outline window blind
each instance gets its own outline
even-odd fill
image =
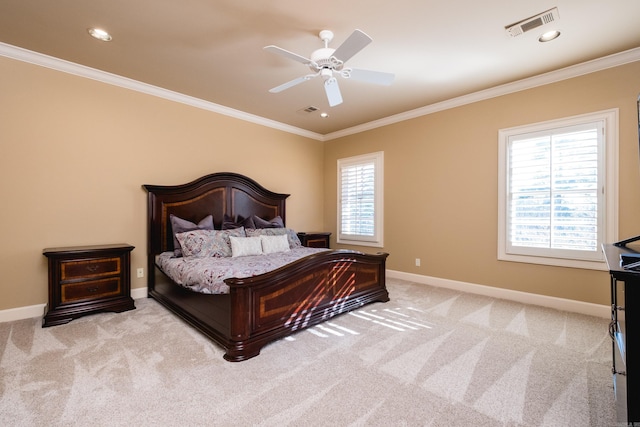
[[[598,165],[598,137],[600,128],[592,124],[587,126],[578,126],[546,134],[512,138],[509,145],[509,238],[511,246],[592,251],[598,251],[598,206],[599,202]]]
[[[342,234],[350,235],[369,236],[375,236],[375,166],[374,162],[365,163],[345,166],[341,168],[341,228]]]

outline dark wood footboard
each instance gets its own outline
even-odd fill
[[[385,285],[385,264],[388,254],[382,253],[373,255],[352,251],[327,251],[310,256],[267,274],[244,279],[232,278],[225,281],[230,287],[231,305],[230,337],[225,346],[226,350],[225,359],[231,361],[241,361],[258,355],[265,344],[289,335],[297,331],[317,324],[339,314],[353,310],[371,302],[385,302],[390,299]]]

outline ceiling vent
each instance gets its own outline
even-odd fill
[[[314,106],[309,106],[300,110],[297,111],[300,113],[312,113],[318,110],[318,108]]]
[[[505,29],[511,37],[515,37],[542,26],[559,20],[558,8],[554,8],[541,13],[505,27]]]

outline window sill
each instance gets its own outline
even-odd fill
[[[525,263],[570,268],[585,269],[603,271],[608,271],[607,263],[604,260],[598,261],[576,260],[535,256],[504,254],[497,257],[499,261],[503,261]]]
[[[383,248],[383,244],[379,242],[370,242],[358,240],[338,239],[337,238],[336,243],[340,244],[356,246],[363,246],[372,247]]]

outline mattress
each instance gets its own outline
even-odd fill
[[[229,292],[229,287],[223,281],[228,278],[245,278],[267,273],[304,257],[327,250],[323,248],[296,247],[286,252],[281,252],[264,255],[259,255],[236,257],[207,257],[203,258],[187,257],[175,257],[173,252],[164,252],[156,257],[156,265],[177,284],[193,291],[205,294],[224,294]]]

